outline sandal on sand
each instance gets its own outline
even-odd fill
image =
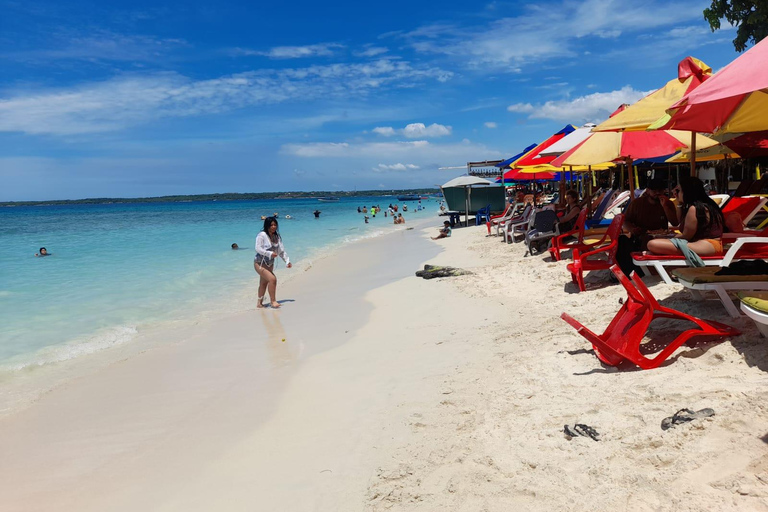
[[[571,427],[570,425],[564,425],[564,432],[568,438],[580,437],[589,437],[595,441],[599,441],[600,435],[595,429],[587,425],[583,424],[576,424]]]
[[[666,430],[677,425],[685,423],[702,418],[710,417],[715,415],[715,411],[710,408],[705,408],[695,412],[689,409],[685,408],[678,411],[672,416],[662,420],[661,425],[662,430]]]

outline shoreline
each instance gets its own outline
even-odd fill
[[[193,336],[201,327],[250,310],[254,300],[253,281],[257,277],[254,272],[250,280],[235,294],[227,298],[210,298],[197,304],[189,304],[193,308],[182,315],[129,325],[118,325],[96,331],[86,337],[78,338],[44,348],[35,352],[12,358],[0,364],[0,384],[4,388],[0,398],[0,418],[28,406],[41,396],[72,379],[76,379],[147,351],[159,348],[168,343],[174,344]],[[384,224],[373,232],[346,236],[334,244],[315,248],[289,271],[282,265],[276,269],[280,284],[280,291],[290,290],[291,282],[311,272],[316,264],[333,257],[339,250],[371,240],[396,234],[403,229],[389,229]],[[432,218],[417,219],[415,225],[431,223]]]
[[[108,476],[107,466],[117,473],[130,472],[134,479],[146,479],[148,468],[133,465],[137,457],[153,459],[149,467],[162,467],[165,461],[173,461],[174,476],[166,485],[178,484],[178,473],[195,472],[196,465],[185,464],[184,459],[192,456],[199,462],[255,429],[274,409],[286,384],[305,361],[349,342],[361,326],[365,325],[373,307],[361,299],[368,290],[415,272],[414,266],[438,249],[420,239],[420,230],[401,230],[345,246],[336,256],[316,262],[313,270],[278,286],[279,299],[289,301],[278,311],[269,309],[241,312],[215,321],[189,326],[187,339],[164,340],[164,344],[77,376],[41,396],[31,405],[0,418],[0,451],[8,455],[0,464],[0,486],[10,510],[49,510],[52,503],[69,503],[72,509],[85,510],[80,489],[101,482],[91,492],[131,480],[126,476]],[[165,438],[172,432],[179,432],[181,446]],[[206,421],[188,425],[187,419],[202,416]],[[57,496],[52,502],[41,497],[49,494]],[[431,218],[423,224],[437,223]]]

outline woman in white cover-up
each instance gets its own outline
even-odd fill
[[[279,308],[280,306],[276,299],[276,289],[277,279],[274,273],[274,265],[276,257],[279,256],[286,262],[286,267],[291,269],[292,265],[288,256],[285,251],[278,229],[278,223],[276,217],[268,217],[264,222],[263,230],[256,236],[255,249],[256,253],[254,261],[254,268],[260,277],[257,308],[264,308],[263,300],[267,291],[269,292],[272,308]]]

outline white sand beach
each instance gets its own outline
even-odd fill
[[[354,244],[280,287],[283,309],[248,312],[183,328],[171,342],[74,379],[42,396],[32,405],[0,419],[0,508],[4,511],[317,511],[450,510],[463,511],[550,510],[725,511],[768,510],[768,344],[745,317],[734,324],[745,333],[732,340],[682,349],[656,370],[604,367],[590,351],[590,345],[559,317],[564,310],[597,332],[608,324],[626,293],[618,284],[599,287],[594,275],[591,291],[577,294],[564,265],[543,256],[524,257],[523,244],[507,245],[478,227],[454,230],[452,238],[431,242],[439,221]],[[706,318],[732,324],[719,302],[694,303],[684,290],[648,279],[652,291],[664,304]],[[716,416],[661,431],[660,421],[682,408],[714,408]],[[472,275],[423,281],[412,274],[426,262],[471,269]],[[563,436],[563,424],[586,423],[601,433],[601,441]]]

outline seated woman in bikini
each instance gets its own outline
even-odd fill
[[[715,202],[707,195],[702,181],[694,177],[684,177],[673,191],[676,201],[680,232],[675,238],[681,238],[687,240],[689,248],[698,255],[703,256],[722,254],[723,248],[721,237],[725,223],[722,212]],[[682,254],[670,239],[658,238],[649,241],[647,245],[648,251],[655,254],[671,255]]]
[[[563,216],[559,219],[559,229],[560,233],[564,233],[568,231],[572,230],[581,211],[578,194],[575,190],[569,189],[565,195],[566,205]]]

